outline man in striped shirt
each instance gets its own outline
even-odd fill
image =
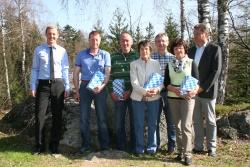
[[[163,89],[161,92],[161,98],[162,96],[160,103],[160,109],[157,122],[157,148],[161,147],[160,146],[160,131],[159,124],[161,120],[161,115],[163,109],[164,113],[167,125],[168,145],[168,153],[172,153],[174,151],[176,138],[175,132],[175,128],[173,122],[172,116],[168,105],[166,89]],[[169,40],[167,34],[163,33],[159,33],[155,38],[155,43],[157,51],[158,52],[153,53],[152,58],[153,59],[158,60],[160,64],[162,73],[162,76],[164,76],[166,64],[171,61],[174,57],[175,56],[170,53],[169,53],[167,49],[169,42]]]
[[[111,64],[112,68],[111,72],[109,88],[111,97],[114,102],[115,106],[115,122],[116,144],[116,149],[125,151],[126,150],[126,146],[128,146],[126,138],[125,125],[125,120],[126,112],[128,111],[130,123],[130,144],[129,151],[133,151],[134,147],[135,140],[134,139],[134,129],[132,113],[131,101],[130,96],[132,88],[130,81],[130,62],[131,62],[137,59],[138,57],[137,53],[133,51],[131,47],[133,43],[133,42],[132,38],[130,34],[126,32],[122,32],[120,36],[119,45],[120,43],[120,51],[111,55]],[[112,83],[115,79],[119,79],[124,81],[124,89],[123,96],[121,97],[116,94],[113,90],[113,86]]]

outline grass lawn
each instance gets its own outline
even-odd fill
[[[92,153],[88,155],[80,157],[73,156],[68,153],[64,153],[54,156],[48,153],[41,155],[32,155],[32,143],[30,139],[26,137],[17,135],[8,135],[0,132],[0,167],[65,167],[101,167],[105,166],[110,167],[110,166],[119,167],[133,166],[148,167],[174,167],[183,166],[182,164],[173,160],[176,155],[166,155],[165,151],[159,152],[155,156],[145,155],[141,157],[135,157],[134,155],[123,153],[116,151],[109,151]],[[218,146],[217,157],[213,158],[209,157],[206,155],[193,155],[193,164],[190,166],[220,166],[222,167],[227,166],[250,167],[250,141],[242,140],[222,140],[218,139]]]

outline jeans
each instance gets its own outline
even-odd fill
[[[116,142],[116,146],[118,150],[126,150],[127,140],[126,141],[127,137],[126,135],[125,124],[126,113],[128,110],[130,125],[130,130],[129,135],[130,133],[130,140],[129,149],[131,152],[134,147],[135,142],[134,137],[134,126],[133,119],[132,108],[131,99],[129,99],[125,101],[124,100],[120,100],[115,102],[115,124]]]
[[[135,153],[144,153],[144,121],[145,111],[146,113],[148,129],[147,150],[147,152],[152,154],[156,152],[157,145],[156,136],[157,118],[159,110],[159,104],[160,106],[159,100],[149,101],[138,101],[132,100],[133,113],[134,117],[134,121],[135,139]]]
[[[82,148],[87,149],[89,149],[91,144],[90,124],[90,120],[91,104],[94,99],[94,103],[97,117],[98,131],[98,137],[101,149],[108,149],[109,147],[109,136],[107,122],[107,101],[106,103],[107,97],[107,90],[104,88],[100,93],[96,94],[86,88],[86,87],[88,83],[81,83],[80,88],[80,125],[82,140],[83,140],[82,144]]]
[[[175,148],[176,137],[175,126],[173,120],[172,114],[169,107],[167,96],[167,92],[166,91],[162,91],[161,94],[160,104],[158,116],[157,123],[157,148],[161,147],[160,146],[160,127],[159,125],[161,120],[161,116],[162,110],[164,111],[165,119],[166,119],[167,129],[168,147],[169,152]]]

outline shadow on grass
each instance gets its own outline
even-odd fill
[[[175,160],[174,161],[174,157],[176,157],[176,154],[166,155],[166,151],[160,151],[153,155],[147,154],[136,155],[131,153],[129,153],[122,151],[116,150],[112,149],[114,150],[109,150],[92,152],[87,154],[82,155],[64,154],[63,155],[72,160],[77,160],[96,161],[96,159],[115,160],[122,160],[131,162],[133,165],[133,162],[138,163],[142,161],[146,161],[152,163],[158,163],[162,164],[167,163],[176,164],[181,164],[183,163]]]
[[[27,139],[28,138],[20,135],[4,135],[0,134],[0,152],[24,152],[26,153],[31,152],[32,147],[30,143]]]
[[[77,156],[73,154],[67,150],[64,150],[62,146],[59,146],[60,155],[68,159],[69,160],[77,160],[95,161],[93,162],[98,161],[102,159],[109,160],[121,160],[128,161],[128,163],[135,164],[139,163],[142,161],[147,161],[154,164],[155,163],[162,163],[181,164],[181,163],[174,160],[175,154],[169,155],[165,155],[165,151],[158,152],[154,155],[144,154],[137,156],[133,154],[121,151],[115,150],[109,150],[92,152],[88,154]],[[21,153],[28,153],[32,154],[33,152],[33,142],[29,137],[21,135],[9,135],[2,133],[0,128],[0,153],[10,152]],[[51,156],[52,154],[48,151],[41,155],[46,156],[52,157]],[[36,156],[38,155],[33,155]]]

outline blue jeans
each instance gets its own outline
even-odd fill
[[[146,113],[148,129],[147,150],[148,153],[155,153],[156,151],[157,145],[156,136],[157,118],[159,110],[159,104],[160,106],[159,100],[149,101],[138,101],[132,100],[133,113],[134,117],[134,121],[135,139],[135,153],[144,153],[144,121],[145,111]]]
[[[135,140],[134,139],[134,128],[133,119],[132,108],[131,99],[129,99],[125,101],[124,100],[120,100],[115,102],[115,123],[116,141],[116,146],[118,150],[126,150],[127,140],[125,126],[125,121],[126,113],[128,110],[130,125],[130,130],[129,135],[130,133],[130,140],[129,149],[131,152],[134,147]]]
[[[161,116],[162,110],[164,111],[165,119],[166,119],[167,129],[168,146],[168,150],[170,151],[175,148],[176,139],[176,135],[175,126],[173,121],[172,114],[169,107],[167,96],[167,92],[166,91],[162,91],[164,92],[161,92],[160,106],[159,111],[157,122],[157,148],[161,147],[160,146],[160,129],[159,125],[161,120]]]
[[[90,117],[92,99],[94,102],[97,118],[98,128],[98,137],[101,149],[105,149],[109,148],[109,136],[107,124],[107,101],[106,103],[107,97],[107,90],[104,88],[100,93],[96,94],[87,89],[86,90],[87,83],[81,83],[80,88],[80,125],[82,140],[83,140],[82,144],[82,148],[89,149],[91,145],[90,123]]]

